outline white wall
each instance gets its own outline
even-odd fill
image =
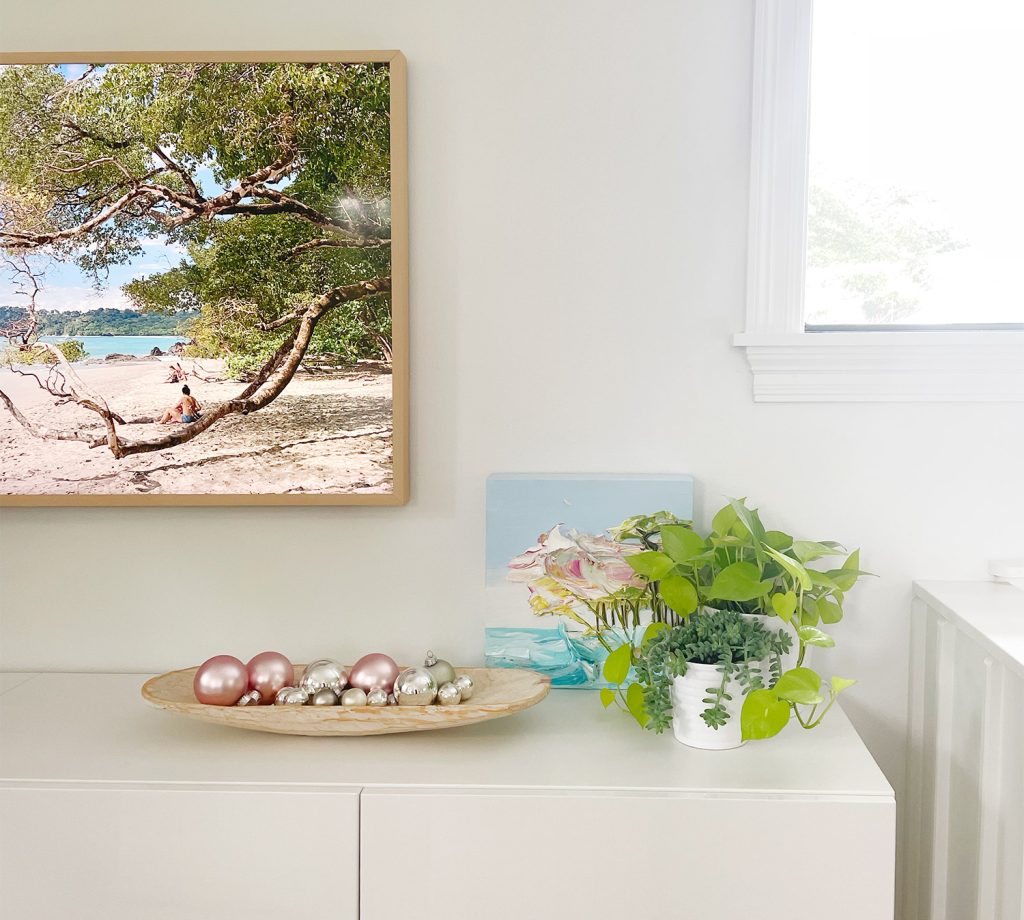
[[[485,476],[492,471],[690,472],[699,479],[699,509],[712,512],[724,495],[748,495],[776,527],[862,546],[864,564],[882,577],[856,593],[838,635],[835,671],[860,678],[846,705],[890,779],[901,782],[910,580],[919,577],[983,577],[987,557],[1024,552],[1024,500],[1010,488],[1024,445],[1020,407],[990,405],[754,405],[744,356],[729,345],[743,318],[752,13],[751,0],[645,0],[519,0],[500,4],[478,0],[301,0],[288,4],[187,0],[160,7],[121,0],[56,0],[18,5],[4,0],[0,28],[2,50],[401,48],[409,58],[412,198],[413,502],[403,509],[189,509],[5,510],[0,518],[0,668],[163,670],[228,650],[242,656],[275,646],[299,659],[325,653],[348,657],[378,647],[410,659],[428,645],[463,661],[479,658]]]

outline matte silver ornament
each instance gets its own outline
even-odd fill
[[[463,702],[468,701],[472,697],[474,690],[474,682],[470,676],[464,674],[457,677],[454,682],[455,686],[460,690],[461,698]]]
[[[371,689],[367,695],[366,704],[372,706],[384,706],[388,705],[389,699],[389,695],[385,689],[379,687]]]
[[[398,704],[403,706],[422,705],[429,705],[433,703],[439,686],[430,671],[422,667],[414,667],[403,670],[396,680],[394,690]]]
[[[437,703],[440,705],[456,705],[460,703],[462,698],[459,688],[452,682],[447,682],[439,687],[437,694]]]
[[[453,666],[448,661],[436,658],[432,651],[428,651],[424,664],[425,669],[429,671],[437,683],[439,687],[456,679],[456,672]]]
[[[363,706],[367,704],[368,697],[366,692],[362,689],[353,687],[344,691],[341,697],[341,703],[345,706]]]
[[[320,659],[307,665],[300,679],[298,686],[311,695],[323,688],[331,689],[335,694],[340,696],[348,682],[348,672],[339,662],[329,659]]]
[[[292,687],[283,687],[275,696],[275,705],[305,705],[309,700],[310,694],[302,688]]]
[[[238,706],[259,705],[262,700],[262,694],[257,690],[251,690],[246,693],[240,698],[236,704]]]
[[[311,705],[338,705],[339,701],[338,695],[330,688],[325,687],[316,691],[311,697],[309,701]]]

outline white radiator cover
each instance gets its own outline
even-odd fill
[[[1024,920],[1024,590],[994,582],[923,582],[914,586],[910,691],[908,777],[901,832],[902,920]]]

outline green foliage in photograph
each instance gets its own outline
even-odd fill
[[[167,335],[181,335],[186,324],[199,315],[195,311],[172,314],[145,313],[140,311],[108,308],[98,308],[93,310],[79,311],[37,310],[37,334],[44,336]],[[0,307],[0,329],[23,323],[28,319],[28,311],[19,307]]]
[[[48,349],[40,347],[22,349],[14,347],[7,347],[0,355],[0,366],[10,366],[14,364],[43,364],[52,365],[58,363],[58,358]],[[82,360],[87,356],[83,343],[77,340],[68,340],[55,344],[69,363]]]

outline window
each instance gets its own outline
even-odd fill
[[[1024,173],[1019,166],[1024,148],[1024,125],[1019,116],[1019,90],[1024,84],[1024,7],[1016,0],[980,0],[968,7],[950,0],[862,0],[858,3],[802,0],[756,0],[747,329],[735,342],[746,347],[758,400],[1024,400]]]

